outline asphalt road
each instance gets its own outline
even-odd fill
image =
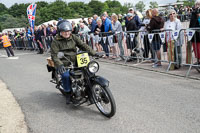
[[[98,74],[110,80],[110,88],[115,98],[117,109],[116,115],[112,118],[108,119],[101,115],[95,106],[95,105],[90,106],[76,107],[65,105],[65,99],[59,92],[52,83],[49,82],[51,74],[47,72],[46,65],[46,60],[47,56],[43,55],[38,55],[32,52],[30,53],[26,51],[24,52],[15,51],[19,59],[8,59],[0,56],[0,77],[7,85],[15,97],[24,112],[29,129],[29,132],[38,133],[100,133],[104,132],[109,133],[200,133],[200,81],[178,77],[142,70],[100,62],[100,70]],[[1,55],[6,53],[4,51],[0,50]]]

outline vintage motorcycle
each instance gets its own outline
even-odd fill
[[[71,86],[72,92],[71,97],[73,105],[78,106],[83,105],[81,104],[88,103],[88,105],[90,105],[95,104],[99,111],[105,116],[109,118],[115,115],[116,111],[116,106],[114,98],[109,88],[109,81],[102,77],[96,75],[99,69],[99,65],[93,58],[92,61],[88,55],[88,53],[84,52],[79,53],[76,55],[77,61],[75,64],[69,60],[63,52],[59,52],[57,56],[61,59],[64,58],[72,63],[71,64],[67,69],[69,69],[70,74]],[[65,95],[64,89],[62,84],[61,75],[57,74],[52,60],[48,58],[48,63],[47,68],[49,72],[52,72],[52,78],[51,82],[56,84],[56,88],[59,89],[62,94]]]

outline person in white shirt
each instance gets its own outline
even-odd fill
[[[78,34],[82,35],[83,34],[88,34],[88,32],[92,31],[88,28],[89,27],[84,24],[85,23],[80,23],[80,28]]]
[[[176,35],[180,35],[179,36],[177,40],[174,39],[175,37],[173,33],[175,32],[173,31],[177,31],[179,33],[179,32],[182,27],[180,20],[177,17],[177,15],[175,10],[171,9],[168,13],[169,20],[165,22],[164,29],[165,31],[166,29],[166,41],[168,57],[168,61],[170,62],[177,62],[177,64],[174,64],[172,63],[170,67],[170,70],[176,69],[180,67],[181,61],[181,47],[183,42],[183,38],[182,33],[178,34]]]

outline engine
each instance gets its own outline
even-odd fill
[[[82,71],[72,71],[74,72],[70,72],[70,77],[72,85],[71,83],[71,85],[73,93],[73,98],[79,101],[81,101],[85,96],[85,88],[84,77]]]

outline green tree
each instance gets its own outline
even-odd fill
[[[124,3],[124,7],[127,7],[127,10],[129,8],[133,8],[135,6],[131,3]]]
[[[23,15],[19,17],[13,17],[12,15],[8,14],[2,14],[4,15],[0,15],[0,20],[1,30],[11,28],[16,28],[27,27],[29,25],[28,22],[27,17]]]
[[[68,7],[66,3],[60,0],[56,0],[56,1],[50,4],[46,7],[40,9],[40,13],[39,11],[42,21],[47,22],[45,21],[49,21],[53,19],[57,20],[57,19],[61,17],[64,18],[69,18],[69,17],[71,14],[70,8]]]
[[[8,9],[7,8],[4,4],[0,3],[0,15],[3,14],[7,13]]]
[[[137,10],[141,12],[143,12],[145,9],[145,5],[143,1],[140,1],[135,5],[136,9]]]
[[[101,13],[102,13],[108,9],[108,5],[101,2],[97,0],[91,0],[88,4],[88,6],[92,9],[92,13],[94,14],[101,15]]]
[[[13,16],[16,17],[21,17],[21,15],[26,15],[27,8],[29,4],[30,3],[26,4],[18,4],[16,3],[8,9],[8,13]]]
[[[188,0],[183,2],[185,3],[182,5],[186,6],[190,6],[191,7],[195,5],[195,0]]]
[[[38,1],[40,2],[36,2],[37,6],[37,10],[39,10],[44,7],[47,7],[49,4],[47,2],[43,1]]]
[[[158,8],[158,3],[155,1],[151,1],[150,4],[149,8],[153,9],[154,8]]]
[[[86,4],[83,3],[85,2],[72,2],[68,3],[69,8],[72,9],[72,14],[77,14],[78,17],[87,17],[89,16],[87,15],[92,13],[89,11],[93,10]]]
[[[113,13],[119,14],[120,12],[121,14],[121,10],[120,10],[122,6],[119,1],[113,0],[114,1],[108,0],[105,2],[108,6],[108,10],[107,10],[110,15]]]

